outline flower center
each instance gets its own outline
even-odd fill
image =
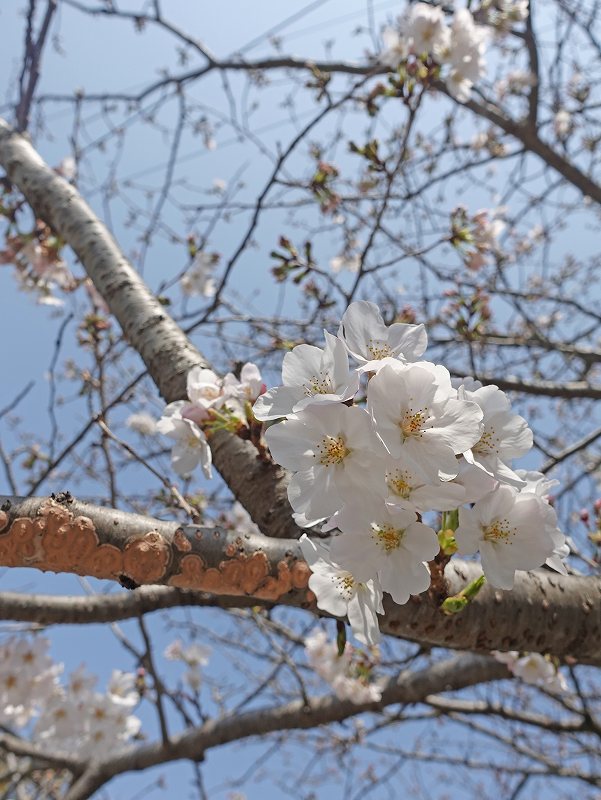
[[[398,549],[402,541],[404,534],[404,530],[400,530],[395,528],[389,524],[380,525],[376,523],[371,523],[371,536],[382,549],[388,554],[392,551]]]
[[[328,435],[323,438],[321,442],[317,446],[317,452],[319,456],[319,463],[325,466],[329,466],[341,463],[347,455],[351,452],[346,446],[345,440],[342,436],[334,437]]]
[[[484,540],[493,543],[511,544],[510,538],[516,535],[517,529],[510,526],[507,520],[503,519],[504,520],[496,520],[490,525],[483,529],[484,536]]]
[[[406,471],[395,470],[397,472],[388,472],[386,475],[386,482],[391,492],[404,499],[409,499],[413,487],[410,485],[410,474]]]
[[[348,573],[340,573],[331,577],[337,587],[337,591],[347,600],[350,600],[355,592],[356,584],[355,580],[352,574]]]
[[[406,411],[399,424],[403,438],[405,439],[414,436],[421,436],[421,431],[424,426],[427,415],[427,409],[421,409],[415,413],[411,410]]]
[[[472,451],[482,455],[488,455],[494,452],[498,454],[499,450],[498,446],[499,442],[498,438],[494,436],[494,430],[490,429],[486,429],[483,433],[479,441],[472,447]]]
[[[382,340],[372,339],[368,340],[367,348],[372,360],[382,359],[393,355],[392,350],[388,344]]]
[[[317,394],[328,394],[333,392],[333,389],[330,377],[327,372],[323,371],[317,375],[312,375],[304,385],[304,395],[310,397]]]

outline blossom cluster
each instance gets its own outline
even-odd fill
[[[526,683],[538,686],[553,693],[567,692],[568,686],[565,678],[551,658],[535,652],[525,653],[521,656],[518,651],[511,651],[505,652],[493,651],[493,656],[499,661],[506,664],[509,671]]]
[[[430,587],[429,563],[440,552],[439,536],[423,519],[429,512],[455,513],[454,546],[461,555],[479,552],[485,577],[495,588],[512,589],[516,570],[534,569],[545,563],[563,572],[567,546],[547,497],[551,483],[538,473],[514,471],[511,460],[526,455],[534,440],[526,421],[511,411],[509,398],[496,386],[484,386],[468,377],[453,385],[447,368],[421,359],[427,345],[425,326],[398,322],[386,327],[377,305],[365,300],[352,303],[343,315],[337,337],[325,331],[324,348],[302,343],[284,356],[282,371],[283,384],[260,395],[252,411],[263,422],[280,421],[268,427],[264,436],[274,460],[292,472],[287,494],[297,523],[303,527],[322,526],[322,531],[338,529],[328,543],[302,536],[301,547],[312,572],[309,585],[316,596],[318,607],[336,616],[347,616],[357,640],[373,645],[379,637],[377,614],[383,614],[383,590],[399,605]],[[349,367],[349,354],[358,365]]]
[[[421,2],[411,3],[404,14],[399,17],[394,27],[386,27],[382,33],[384,47],[379,56],[380,62],[396,69],[401,65],[411,64],[410,74],[419,75],[418,62],[429,62],[441,67],[441,76],[452,96],[461,102],[468,102],[473,86],[486,72],[485,50],[491,33],[502,34],[514,23],[523,21],[528,16],[528,0],[508,0],[500,3],[482,2],[477,18],[486,24],[480,24],[468,8],[457,8],[448,23],[443,7]]]
[[[382,682],[371,680],[372,665],[370,659],[363,653],[348,644],[340,654],[336,643],[328,639],[324,631],[319,630],[305,639],[305,650],[308,662],[312,667],[332,688],[337,697],[341,700],[349,700],[355,703],[377,702],[382,698]]]
[[[469,100],[472,87],[485,73],[485,51],[489,28],[476,23],[470,11],[466,8],[456,9],[448,26],[442,7],[419,2],[410,5],[404,15],[398,18],[397,26],[384,28],[383,35],[384,49],[378,60],[396,69],[400,63],[413,59],[429,58],[444,69],[443,78],[450,93],[461,102]]]
[[[74,751],[83,758],[92,757],[99,759],[115,753],[140,731],[141,723],[131,712],[140,699],[136,686],[136,675],[115,670],[105,693],[93,691],[97,679],[80,668],[73,672],[67,685],[61,685],[59,678],[63,666],[55,663],[48,654],[50,643],[48,639],[39,636],[32,639],[21,637],[10,637],[0,644],[0,725],[23,727],[34,719],[33,738],[40,743],[49,741],[55,749],[66,752]]]
[[[156,430],[174,440],[171,457],[173,469],[181,476],[186,477],[200,464],[206,477],[210,478],[212,474],[211,466],[212,462],[211,452],[203,427],[227,426],[232,424],[243,424],[247,417],[246,406],[253,403],[265,388],[258,368],[253,363],[247,363],[242,367],[239,380],[230,372],[222,379],[211,370],[195,367],[188,373],[187,380],[188,401],[177,401],[167,405],[156,426]]]

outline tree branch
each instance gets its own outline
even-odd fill
[[[258,603],[285,604],[318,613],[306,584],[310,573],[297,543],[255,534],[239,534],[222,528],[179,524],[63,499],[63,504],[47,498],[1,498],[0,566],[31,566],[42,570],[64,571],[117,581],[124,585],[161,584],[171,588],[137,590],[126,596],[101,598],[107,608],[100,610],[101,599],[81,598],[69,608],[69,598],[56,598],[38,612],[40,598],[30,602],[0,595],[0,611],[7,618],[25,621],[81,623],[123,619],[160,608],[184,605],[248,606]],[[486,585],[462,612],[448,617],[438,607],[445,596],[456,594],[482,573],[478,564],[453,558],[430,592],[413,597],[400,607],[387,597],[381,627],[384,633],[430,645],[486,652],[492,649],[534,651],[574,658],[580,662],[601,665],[601,578],[559,575],[546,570],[517,573],[513,591],[500,591]],[[432,572],[441,568],[433,561]]]

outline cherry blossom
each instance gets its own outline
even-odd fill
[[[423,471],[430,481],[449,480],[458,474],[459,468],[455,455],[469,449],[480,438],[481,430],[482,411],[476,403],[451,397],[441,400],[440,384],[435,373],[420,364],[406,366],[387,364],[370,380],[368,390],[368,408],[378,435],[392,457],[398,458],[402,455]]]
[[[524,485],[523,481],[508,465],[511,460],[525,455],[531,448],[533,443],[533,434],[523,417],[511,413],[510,402],[505,393],[493,385],[485,386],[470,390],[466,383],[458,389],[460,398],[478,403],[483,413],[483,429],[480,439],[464,455],[467,462],[475,465],[500,481],[519,487]]]
[[[349,306],[343,315],[338,333],[350,353],[360,364],[360,371],[373,371],[379,368],[383,359],[396,358],[406,362],[413,362],[421,356],[427,347],[427,335],[424,326],[404,323],[394,323],[387,327],[376,304],[366,301],[355,301]]]
[[[340,655],[336,643],[328,639],[324,631],[319,630],[305,639],[305,650],[308,662],[313,668],[332,688],[337,697],[342,700],[349,700],[355,703],[376,702],[381,699],[382,687],[380,681],[369,681],[369,675],[359,673],[369,671],[365,669],[365,660],[358,657],[353,647],[349,643]]]
[[[387,457],[383,463],[385,470],[384,482],[386,489],[387,504],[423,513],[430,510],[451,510],[466,502],[466,492],[464,487],[457,482],[453,481],[442,482],[440,481],[432,482],[417,464],[406,458],[402,454],[397,458]]]
[[[294,472],[288,487],[288,497],[294,511],[305,515],[308,521],[330,516],[338,510],[346,499],[351,499],[358,492],[363,494],[378,486],[378,477],[371,468],[380,446],[371,426],[369,416],[364,408],[322,404],[312,406],[269,428],[264,435],[275,461]]]
[[[379,582],[375,578],[365,582],[358,582],[350,572],[331,560],[328,548],[323,544],[310,539],[304,533],[299,540],[303,555],[312,570],[312,574],[309,579],[309,588],[316,594],[318,608],[340,617],[347,617],[356,638],[361,642],[368,645],[376,644],[380,637],[377,613],[383,614],[382,591]]]
[[[448,49],[450,37],[450,32],[446,24],[443,10],[439,7],[420,2],[409,5],[406,17],[400,20],[401,33],[408,42],[412,51],[416,54],[427,53],[440,58]]]
[[[206,477],[212,478],[212,454],[204,433],[195,422],[182,417],[182,411],[190,405],[181,400],[168,405],[165,409],[161,418],[157,423],[157,431],[175,440],[171,454],[172,467],[179,476],[188,477],[199,463]]]
[[[323,349],[307,344],[298,345],[284,356],[282,371],[283,386],[277,387],[266,392],[259,397],[254,406],[253,413],[258,420],[266,421],[279,418],[317,404],[327,404],[344,402],[354,397],[359,387],[359,374],[349,371],[347,351],[343,342],[338,338],[324,331],[327,346]]]
[[[366,499],[360,504],[347,504],[336,516],[336,524],[343,533],[333,540],[331,548],[332,557],[351,572],[357,580],[365,581],[377,574],[383,590],[389,592],[397,604],[406,604],[411,594],[419,594],[430,586],[430,574],[426,562],[434,558],[439,550],[438,538],[433,529],[417,521],[415,513],[389,506],[382,502]]]
[[[216,290],[215,278],[211,275],[219,259],[217,254],[198,251],[195,256],[192,264],[181,280],[181,284],[183,292],[188,295],[197,295],[209,298],[214,297]]]
[[[459,508],[459,526],[455,533],[459,554],[469,554],[480,550],[483,572],[490,584],[502,589],[513,589],[515,570],[534,569],[542,565],[554,549],[553,541],[545,529],[545,517],[541,499],[532,494],[520,495],[516,489],[507,485],[499,485],[497,489],[475,503],[473,509]]]
[[[545,530],[552,540],[554,548],[552,553],[546,560],[546,565],[563,574],[567,574],[565,560],[569,554],[570,550],[565,537],[558,527],[555,509],[550,504],[548,498],[551,489],[559,484],[559,481],[547,479],[542,473],[534,471],[518,470],[517,475],[527,484],[521,488],[521,495],[531,493],[540,498],[542,511],[545,522]]]

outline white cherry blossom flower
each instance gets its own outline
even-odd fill
[[[401,61],[407,57],[409,51],[407,39],[399,33],[398,29],[388,26],[382,30],[382,38],[383,48],[378,57],[379,62],[395,69]]]
[[[358,580],[365,581],[377,575],[383,590],[389,592],[397,604],[407,603],[411,594],[420,594],[430,586],[430,573],[426,562],[434,558],[439,550],[438,538],[433,529],[417,521],[414,512],[388,506],[384,503],[367,499],[360,504],[347,504],[336,516],[336,524],[343,533],[332,540],[331,553],[336,562],[348,569]]]
[[[459,554],[470,554],[480,550],[483,571],[487,579],[494,587],[502,589],[513,589],[515,570],[530,570],[541,566],[552,553],[554,546],[551,538],[545,529],[545,521],[541,500],[532,494],[519,494],[515,488],[501,484],[498,488],[477,502],[472,509],[459,508],[459,526],[455,533]]]
[[[370,681],[356,674],[356,666],[353,658],[355,650],[349,643],[340,656],[336,643],[328,639],[324,631],[319,630],[305,639],[305,650],[308,662],[319,675],[330,685],[339,699],[360,703],[376,701],[381,699],[381,684],[377,681]]]
[[[384,463],[385,472],[384,481],[386,496],[386,500],[389,505],[424,513],[430,510],[452,510],[465,502],[466,493],[463,486],[453,481],[442,482],[440,481],[432,482],[417,464],[404,457],[402,451],[399,458],[387,457]]]
[[[470,390],[463,385],[458,391],[460,398],[477,403],[483,411],[483,430],[479,441],[463,454],[466,461],[478,467],[500,481],[519,487],[523,486],[524,482],[508,465],[512,459],[522,457],[531,449],[533,442],[533,435],[524,418],[511,413],[510,402],[505,393],[493,385]]]
[[[479,440],[481,432],[482,411],[476,403],[452,398],[442,399],[437,375],[430,369],[418,364],[404,366],[387,364],[370,381],[368,387],[368,409],[372,417],[377,433],[388,451],[395,458],[402,457],[417,465],[430,481],[449,480],[458,474],[459,466],[455,455],[467,450]]]
[[[510,668],[514,675],[527,683],[539,686],[552,692],[557,693],[568,690],[567,683],[564,677],[550,660],[540,653],[530,652],[517,659]]]
[[[212,273],[219,258],[217,254],[198,251],[195,256],[192,264],[181,280],[182,291],[187,295],[192,296],[196,295],[210,298],[214,296],[216,291],[216,284]]]
[[[461,487],[465,494],[461,504],[473,504],[495,489],[498,485],[498,481],[493,477],[479,467],[468,463],[462,457],[458,461],[459,471],[458,475],[449,483],[452,485],[457,485]]]
[[[156,426],[157,422],[153,416],[147,412],[133,413],[128,417],[125,424],[132,430],[141,435],[150,436],[156,434]]]
[[[312,571],[309,581],[309,587],[317,597],[317,607],[338,617],[347,617],[355,637],[361,642],[367,645],[373,645],[379,641],[380,635],[377,614],[383,614],[382,591],[377,579],[361,582],[357,581],[351,573],[332,561],[327,547],[321,543],[311,540],[304,533],[299,540],[303,555]]]
[[[137,704],[140,698],[139,693],[136,687],[136,677],[135,673],[130,673],[119,670],[113,670],[108,686],[107,691],[112,701],[118,705],[131,708]]]
[[[415,362],[423,353],[427,346],[427,335],[423,324],[417,325],[398,323],[386,326],[377,305],[368,301],[352,302],[343,315],[338,333],[350,353],[360,364],[359,371],[375,371],[380,367],[383,359],[395,358],[405,362]]]
[[[455,12],[451,28],[450,44],[444,58],[450,64],[450,72],[446,80],[447,86],[452,95],[461,102],[465,102],[469,99],[473,84],[484,75],[486,66],[484,57],[487,32],[486,27],[475,24],[473,17],[469,10],[462,7]]]
[[[368,493],[378,487],[378,475],[373,466],[379,450],[384,454],[371,426],[369,415],[363,408],[323,404],[311,406],[266,430],[265,438],[276,462],[294,472],[288,487],[288,497],[294,511],[304,515],[308,522],[332,516],[347,499]]]
[[[224,394],[227,400],[234,398],[241,403],[249,402],[253,404],[266,388],[259,369],[253,362],[247,362],[242,367],[239,380],[232,373],[228,373],[223,380],[223,388]]]
[[[546,478],[542,473],[534,471],[518,470],[517,475],[527,483],[521,490],[522,495],[532,493],[540,499],[542,511],[545,521],[545,529],[552,540],[554,548],[552,553],[546,561],[546,565],[563,574],[568,574],[565,561],[570,551],[565,536],[558,527],[555,509],[550,504],[548,499],[551,488],[559,485],[559,481]]]
[[[410,5],[406,17],[400,20],[402,34],[409,43],[412,51],[417,55],[427,53],[439,58],[444,54],[449,45],[450,33],[445,21],[444,13],[441,8],[424,3],[419,2]]]
[[[353,398],[359,387],[359,374],[349,371],[348,356],[345,346],[340,339],[324,331],[326,344],[324,349],[306,344],[297,345],[293,350],[284,356],[282,370],[283,386],[277,387],[266,392],[259,397],[254,406],[253,413],[258,420],[265,421],[275,419],[301,411],[309,406],[344,402]]]
[[[209,479],[212,475],[211,465],[212,461],[212,454],[206,438],[202,430],[192,420],[182,417],[182,410],[189,405],[182,400],[168,405],[157,423],[157,431],[175,440],[171,454],[172,467],[178,475],[187,478],[199,463],[205,475]]]

